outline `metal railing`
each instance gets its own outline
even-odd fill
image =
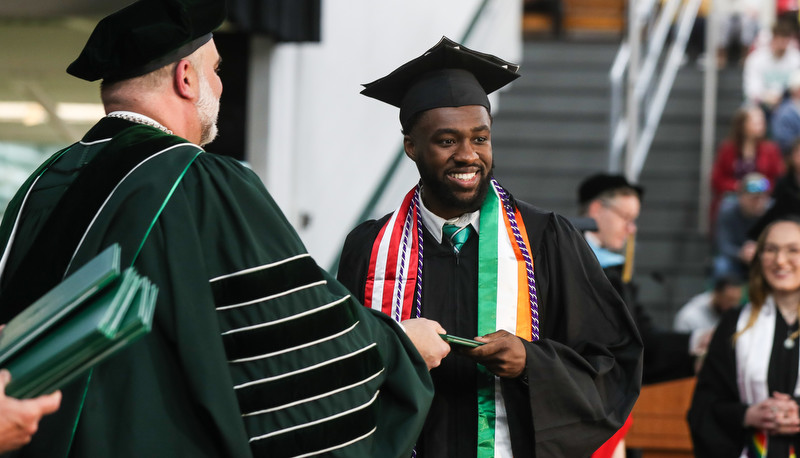
[[[609,149],[609,170],[618,173],[624,173],[629,180],[637,182],[645,162],[657,128],[685,52],[686,46],[702,0],[668,0],[659,6],[655,1],[633,1],[629,1],[629,19],[628,38],[621,45],[609,74],[611,89]],[[666,40],[673,23],[675,31],[670,49],[665,53]],[[647,50],[644,60],[640,59],[640,50],[646,41]],[[623,114],[623,96],[626,110]]]
[[[717,22],[720,18],[712,1],[706,19],[706,34],[705,38],[706,52],[703,100],[702,137],[702,148],[700,162],[699,197],[698,202],[698,231],[702,233],[708,233],[710,229],[710,215],[708,211],[711,201],[711,174],[715,145],[717,109],[717,94],[718,84],[717,63],[714,57],[717,49],[719,40]]]

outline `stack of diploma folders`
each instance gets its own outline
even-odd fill
[[[7,323],[0,336],[0,367],[10,370],[12,379],[6,390],[7,395],[19,398],[28,398],[55,391],[151,330],[158,288],[146,278],[139,275],[132,266],[120,273],[120,247],[115,243],[76,271]]]

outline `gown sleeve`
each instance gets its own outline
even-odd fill
[[[370,456],[390,456],[405,457],[409,455],[423,424],[434,395],[433,382],[427,369],[427,365],[401,327],[385,314],[364,307],[353,299],[358,319],[368,324],[367,329],[373,330],[373,337],[377,344],[384,364],[385,377],[380,392],[381,401],[377,418],[377,426]],[[345,287],[327,273],[323,271],[329,287],[335,294],[344,295],[350,294]]]
[[[536,456],[586,456],[614,434],[625,422],[639,394],[642,372],[642,346],[641,339],[626,306],[609,282],[591,250],[581,235],[567,220],[550,212],[527,216],[523,210],[523,216],[534,253],[534,268],[539,296],[541,324],[539,341],[526,344],[529,400],[536,440]]]

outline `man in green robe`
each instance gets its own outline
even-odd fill
[[[67,72],[85,80],[103,79],[101,95],[107,114],[78,142],[55,154],[31,176],[11,203],[0,228],[0,320],[6,321],[110,244],[121,244],[123,266],[132,265],[160,288],[152,332],[64,389],[61,410],[43,420],[33,442],[19,452],[21,456],[54,457],[195,457],[307,456],[326,453],[335,456],[408,456],[423,423],[432,395],[432,386],[425,362],[403,330],[390,320],[360,306],[339,283],[318,267],[256,175],[230,158],[205,153],[200,146],[213,140],[222,85],[217,73],[221,61],[210,33],[225,19],[222,0],[141,0],[103,19]],[[408,331],[412,338],[438,339],[436,323],[423,322]]]

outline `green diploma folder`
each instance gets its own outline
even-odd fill
[[[476,340],[445,334],[440,334],[441,338],[450,344],[454,345],[458,345],[471,348],[474,348],[485,344],[484,342],[474,341]]]
[[[76,271],[9,322],[0,335],[0,366],[10,370],[13,379],[6,388],[6,394],[18,398],[29,398],[56,390],[151,330],[157,290],[148,279],[141,276],[131,267],[120,273],[120,248],[116,243]]]

